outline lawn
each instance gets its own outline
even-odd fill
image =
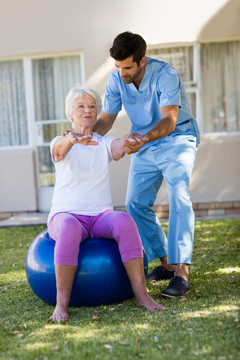
[[[190,281],[193,287],[185,296],[174,299],[162,299],[159,292],[164,289],[169,282],[147,283],[149,294],[166,306],[166,310],[160,313],[152,313],[136,306],[134,300],[128,300],[120,304],[97,307],[70,308],[70,320],[68,324],[54,324],[47,321],[54,308],[44,303],[35,296],[28,284],[25,273],[25,261],[27,250],[33,238],[45,228],[44,226],[33,226],[9,228],[0,228],[0,359],[48,360],[61,359],[122,359],[170,360],[179,359],[212,359],[217,360],[240,359],[240,323],[239,319],[240,289],[240,219],[228,219],[224,220],[197,221],[196,226],[193,258]],[[149,265],[149,270],[159,263],[155,261]],[[167,231],[167,223],[163,223],[163,227]]]

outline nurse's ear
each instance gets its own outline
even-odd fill
[[[140,65],[141,67],[145,67],[147,60],[146,56],[142,57],[142,59],[140,61]]]

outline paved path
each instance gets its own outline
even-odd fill
[[[10,216],[10,213],[8,217],[4,218],[4,216],[0,216],[0,227],[24,226],[31,225],[40,225],[42,224],[47,226],[47,221],[48,213],[31,212],[29,213],[25,212],[27,213],[20,213]],[[210,220],[217,219],[236,218],[240,218],[240,214],[235,214],[237,215],[227,215],[229,216],[223,215],[215,216],[201,217],[197,217],[196,220]],[[166,221],[169,219],[161,219],[161,221]]]
[[[45,224],[47,228],[47,221],[48,213],[41,213],[37,212],[35,213],[31,212],[29,213],[20,213],[1,219],[0,217],[0,227],[6,227],[19,226],[34,225],[38,225]]]

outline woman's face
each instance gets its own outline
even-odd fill
[[[80,97],[77,97],[74,101],[72,115],[71,117],[72,121],[73,128],[76,129],[80,127],[93,127],[97,119],[97,109],[96,102],[94,98],[88,94],[84,92]]]

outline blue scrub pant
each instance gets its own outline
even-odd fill
[[[191,264],[194,230],[194,221],[195,219],[189,192],[189,184],[190,178],[194,164],[197,147],[195,138],[190,136],[179,136],[172,142],[159,147],[152,146],[141,152],[132,155],[128,183],[128,187],[126,201],[126,208],[135,221],[138,227],[143,245],[147,254],[149,263],[156,258],[168,256],[168,263],[173,264],[184,263]],[[163,178],[165,179],[167,186],[169,206],[168,240],[152,208],[159,189],[162,183]]]

